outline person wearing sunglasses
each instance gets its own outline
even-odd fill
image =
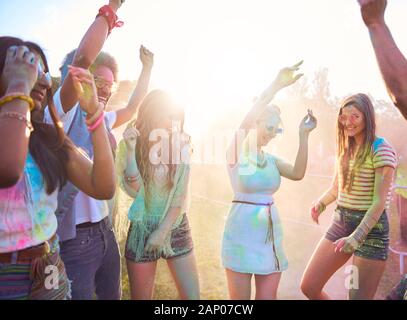
[[[278,91],[295,83],[303,75],[295,74],[302,62],[290,68],[282,69],[273,83],[256,102],[241,124],[230,145],[227,152],[228,163],[227,167],[234,194],[233,204],[228,215],[224,231],[222,245],[222,260],[226,273],[230,298],[234,300],[249,300],[251,296],[251,282],[254,274],[256,285],[256,300],[271,300],[277,298],[277,291],[282,272],[288,268],[288,263],[282,244],[282,228],[277,208],[273,199],[273,195],[279,188],[282,176],[295,181],[301,180],[305,174],[308,156],[308,140],[310,132],[316,128],[317,121],[310,110],[299,126],[299,131],[300,142],[296,160],[294,166],[281,159],[262,150],[278,134],[282,134],[280,111],[278,107],[268,105]]]
[[[366,94],[357,94],[347,98],[342,102],[337,119],[337,154],[335,175],[331,186],[313,205],[311,209],[311,215],[314,222],[318,223],[320,215],[326,210],[327,206],[336,201],[337,205],[331,225],[315,250],[307,266],[302,279],[301,288],[304,294],[311,299],[329,299],[329,295],[323,291],[324,286],[334,273],[344,265],[349,259],[353,257],[353,266],[358,272],[353,272],[354,278],[349,287],[348,299],[373,299],[385,268],[389,246],[389,224],[386,212],[389,208],[389,204],[392,180],[397,163],[396,154],[392,146],[383,138],[376,136],[375,110],[370,99]]]
[[[34,43],[10,37],[0,37],[0,132],[2,136],[0,147],[4,150],[0,154],[0,299],[62,300],[70,298],[70,284],[63,263],[60,258],[56,216],[57,198],[61,189],[68,182],[86,194],[99,199],[108,199],[113,196],[115,188],[114,165],[106,132],[99,122],[90,121],[88,129],[91,136],[95,155],[93,163],[81,152],[64,133],[59,124],[59,120],[54,107],[47,61],[42,49]],[[96,91],[92,82],[80,83],[76,82],[76,86],[86,88],[88,93],[86,97],[77,91],[82,108],[93,118],[97,110]],[[47,101],[53,125],[45,124],[41,118],[43,101]]]
[[[153,54],[143,47],[139,50],[143,65],[143,69],[135,92],[132,96],[127,107],[114,112],[105,112],[106,106],[111,96],[114,85],[117,81],[118,68],[115,59],[107,53],[100,52],[108,36],[114,28],[122,25],[116,14],[123,2],[118,0],[110,0],[109,4],[100,8],[98,15],[86,33],[77,49],[68,54],[61,69],[62,85],[54,95],[54,103],[66,134],[92,159],[95,154],[87,128],[89,122],[102,119],[111,143],[111,151],[115,149],[115,140],[111,132],[112,129],[131,120],[145,94],[147,93],[153,62]],[[61,256],[65,264],[68,276],[72,283],[72,299],[77,300],[91,300],[95,297],[102,300],[117,300],[121,298],[121,272],[119,247],[112,226],[112,222],[109,216],[109,209],[108,202],[87,195],[79,190],[73,184],[67,184],[61,191],[58,198],[58,207],[56,211],[58,219],[58,235],[60,239]],[[82,90],[74,86],[77,81],[94,82],[97,93],[98,103],[97,112],[92,118],[84,111],[74,94],[75,90]],[[50,115],[46,109],[45,116],[46,120],[50,121]]]

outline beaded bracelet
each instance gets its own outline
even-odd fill
[[[95,123],[90,126],[88,126],[88,130],[91,132],[95,131],[103,122],[104,120],[104,112],[102,112],[98,119],[95,122]]]
[[[12,93],[5,96],[0,99],[0,107],[8,103],[18,99],[26,102],[29,104],[30,111],[31,111],[35,108],[35,104],[34,100],[30,97],[23,93],[15,92],[17,93]]]
[[[125,176],[124,178],[127,183],[132,183],[136,182],[138,177],[136,176]]]
[[[2,112],[4,113],[0,113],[0,119],[8,118],[13,119],[17,119],[17,120],[25,122],[26,125],[30,132],[33,132],[34,130],[31,121],[29,121],[25,115],[19,113],[13,112]]]

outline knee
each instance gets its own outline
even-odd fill
[[[301,286],[300,287],[303,294],[309,299],[317,299],[317,298],[321,292],[322,291],[318,288],[310,281],[306,278],[303,278],[301,282]]]

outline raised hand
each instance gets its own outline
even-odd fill
[[[293,84],[300,79],[303,75],[302,73],[298,74],[295,74],[299,69],[303,61],[300,62],[291,67],[284,68],[280,70],[276,78],[271,84],[262,94],[257,101],[258,103],[267,104],[273,99],[275,94],[282,89]]]
[[[27,95],[30,95],[31,91],[35,85],[38,77],[38,70],[39,58],[25,46],[13,46],[8,49],[4,67],[0,80],[8,91],[21,92]]]
[[[300,79],[303,75],[302,73],[298,74],[294,74],[300,69],[300,67],[303,63],[303,61],[300,61],[300,62],[291,67],[287,67],[280,70],[275,80],[274,79],[274,84],[277,88],[279,90],[283,88],[287,87],[293,84]]]
[[[317,126],[317,120],[313,114],[312,109],[311,111],[309,108],[308,113],[303,119],[299,127],[300,133],[309,133],[314,130]]]
[[[142,45],[140,48],[140,59],[143,65],[143,68],[147,68],[150,69],[153,67],[154,61],[154,54],[145,47]]]
[[[128,150],[133,151],[135,150],[137,142],[137,138],[140,134],[139,132],[136,128],[132,126],[128,126],[126,130],[124,131],[123,136],[124,139]]]
[[[385,11],[387,4],[387,0],[358,0],[359,3],[361,8],[362,17],[367,27],[369,27],[376,24],[380,24],[384,23],[384,17]]]
[[[93,76],[90,71],[82,68],[77,67],[69,66],[69,72],[71,75],[81,108],[90,116],[96,113],[99,106],[97,91]]]
[[[122,5],[125,1],[126,0],[109,0],[109,5],[113,10],[117,11]]]

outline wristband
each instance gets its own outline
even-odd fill
[[[322,208],[321,207],[321,212],[320,213],[324,212],[326,209],[326,205],[321,201],[318,202],[318,203]]]
[[[138,177],[136,176],[125,176],[124,178],[127,183],[131,183],[136,182]]]
[[[104,112],[102,112],[99,117],[95,122],[95,123],[90,126],[88,126],[88,130],[91,132],[93,132],[101,125],[104,120]]]
[[[99,9],[99,12],[96,18],[103,16],[107,22],[109,28],[108,35],[110,35],[112,31],[115,27],[121,27],[125,24],[124,23],[123,21],[118,21],[118,17],[111,7],[109,5],[105,5]]]

